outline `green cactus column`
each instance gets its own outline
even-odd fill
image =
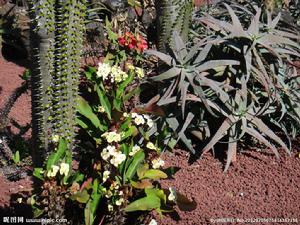
[[[177,31],[183,40],[187,42],[189,29],[192,17],[193,4],[193,0],[156,0],[155,5],[156,3],[157,18],[158,40],[158,50],[166,53],[166,48],[173,45],[172,36],[174,31]]]
[[[34,161],[39,166],[50,150],[50,145],[52,141],[52,137],[56,135],[67,140],[71,150],[73,147],[73,142],[75,134],[74,128],[75,124],[76,104],[77,93],[79,78],[79,69],[81,54],[84,31],[84,21],[86,0],[29,0],[29,9],[31,20],[32,67],[32,117],[34,146],[36,151],[33,155]]]

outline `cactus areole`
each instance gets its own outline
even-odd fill
[[[40,165],[46,157],[50,150],[51,143],[54,136],[66,139],[71,150],[74,145],[76,106],[78,91],[79,73],[79,69],[82,46],[85,27],[84,23],[86,0],[29,0],[29,14],[31,18],[31,40],[32,72],[31,82],[32,92],[32,122],[34,146],[33,159],[36,165]]]

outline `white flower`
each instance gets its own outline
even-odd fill
[[[118,195],[123,195],[124,194],[123,191],[119,191]]]
[[[108,143],[117,142],[121,141],[121,134],[119,134],[114,131],[110,132],[105,132],[104,134],[100,135],[105,138]]]
[[[132,64],[128,63],[127,62],[126,66],[128,70],[134,70],[135,68]]]
[[[99,106],[98,108],[98,112],[103,113],[105,112],[105,108],[103,106]]]
[[[169,187],[170,195],[169,193],[168,200],[171,201],[175,202],[177,198],[177,196],[175,188],[171,187]]]
[[[138,145],[134,145],[130,153],[128,154],[131,156],[135,155],[137,152],[141,150],[141,149]]]
[[[123,81],[124,80],[128,77],[127,73],[126,73],[119,68],[120,67],[114,66],[111,68],[111,72],[112,78],[116,81],[114,82],[118,82],[118,83]]]
[[[134,120],[135,124],[138,125],[142,125],[146,122],[145,121],[142,115],[137,115]]]
[[[131,117],[134,118],[135,118],[139,115],[136,113],[131,113]]]
[[[104,148],[101,153],[101,156],[103,160],[107,160],[110,156],[110,154],[108,150],[106,149],[108,148]]]
[[[121,198],[117,200],[115,204],[118,206],[121,206],[124,201],[124,198]]]
[[[153,159],[152,162],[152,167],[155,169],[157,169],[163,166],[164,166],[165,162],[161,159],[159,158],[155,158],[157,159]]]
[[[135,66],[135,71],[137,75],[138,78],[143,78],[144,76],[144,72],[142,68],[136,67]]]
[[[127,118],[129,115],[127,112],[124,112],[123,115],[123,117]]]
[[[147,121],[147,124],[149,128],[153,127],[153,123],[154,124],[152,119],[149,118]]]
[[[156,146],[151,142],[148,142],[146,146],[147,148],[153,150],[157,150]]]
[[[157,221],[154,219],[152,219],[149,224],[150,225],[158,225]]]
[[[113,194],[112,193],[110,190],[108,190],[105,195],[106,198],[111,198]]]
[[[126,155],[122,153],[116,153],[110,161],[110,163],[114,165],[116,167],[118,167],[122,162],[126,160]]]
[[[51,166],[51,170],[47,172],[47,176],[50,177],[55,177],[57,173],[59,170],[59,166],[53,165]]]
[[[106,149],[108,152],[110,156],[112,156],[116,155],[117,151],[116,152],[116,147],[111,145],[108,145],[106,148]]]
[[[108,205],[108,210],[109,212],[113,211],[113,205],[109,204]]]
[[[120,187],[119,183],[116,181],[115,181],[111,184],[110,188],[111,190],[116,189],[114,190],[118,190]]]
[[[61,163],[59,172],[60,172],[61,175],[63,175],[67,176],[69,172],[70,166],[69,164],[65,163]]]
[[[110,172],[111,171],[104,171],[103,174],[103,179],[102,177],[103,182],[107,182],[105,181],[109,178]]]
[[[110,74],[112,69],[110,65],[105,63],[99,63],[98,66],[97,77],[102,77],[103,80],[106,80],[109,75]]]
[[[60,138],[59,135],[55,134],[57,135],[53,135],[52,137],[52,141],[55,143],[58,143]]]

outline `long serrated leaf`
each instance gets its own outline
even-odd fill
[[[285,143],[269,128],[261,119],[257,118],[252,118],[251,122],[263,133],[276,142],[284,148],[288,154],[291,154],[289,149],[287,147]]]
[[[259,21],[261,14],[261,8],[258,8],[255,16],[252,18],[251,23],[247,31],[248,31],[250,35],[258,35],[259,33]]]
[[[196,64],[200,63],[206,59],[209,52],[212,46],[212,44],[207,44],[200,52],[196,58],[194,62],[194,64]]]
[[[172,67],[172,68],[161,74],[157,76],[150,78],[154,81],[162,81],[164,80],[173,78],[177,76],[181,73],[181,69],[177,67]]]
[[[164,53],[154,50],[146,50],[145,53],[149,55],[153,55],[158,57],[159,58],[168,65],[171,66],[173,65],[174,61],[174,59],[170,56]]]
[[[189,112],[183,125],[179,133],[178,134],[178,138],[177,140],[181,139],[185,132],[187,128],[190,124],[194,117],[194,114],[190,112]]]
[[[227,172],[227,171],[229,167],[231,162],[234,161],[235,161],[236,154],[237,150],[237,140],[236,140],[231,136],[229,136],[229,141],[228,146],[227,157],[226,164],[224,169],[224,173]],[[232,129],[234,129],[233,127]]]
[[[202,153],[203,154],[204,154],[210,150],[217,142],[225,136],[230,128],[233,124],[233,123],[231,122],[235,120],[233,116],[230,116],[224,120],[222,124],[217,131],[213,137],[207,145],[203,148]]]
[[[240,62],[236,60],[211,60],[204,63],[195,67],[196,71],[200,73],[201,72],[216,68],[217,67],[223,66],[236,65],[240,65]]]
[[[187,51],[185,44],[180,36],[177,31],[174,31],[173,36],[175,47],[173,50],[174,52],[177,56],[176,58],[181,62],[183,63],[183,60],[187,55],[188,54]]]
[[[233,25],[233,29],[231,30],[231,34],[232,33],[237,36],[240,36],[244,34],[244,30],[242,25],[234,11],[230,6],[225,3],[224,4],[228,11],[231,17]]]
[[[247,127],[245,130],[246,133],[260,141],[260,142],[264,144],[272,150],[277,158],[279,158],[279,154],[276,148],[264,137],[257,131],[252,127]]]

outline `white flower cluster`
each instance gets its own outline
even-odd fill
[[[136,74],[138,78],[143,78],[145,76],[144,71],[142,68],[133,66],[132,64],[128,64],[126,65],[129,70],[134,70],[134,71]]]
[[[100,136],[103,137],[104,137],[108,143],[117,142],[121,141],[121,134],[116,133],[118,132],[112,131],[110,132],[106,132]]]
[[[103,78],[103,81],[110,80],[111,84],[112,83],[116,82],[119,83],[123,81],[128,78],[128,74],[121,70],[121,68],[117,66],[110,66],[109,64],[105,63],[100,63],[98,64],[97,77]]]
[[[152,160],[152,167],[155,169],[157,169],[164,166],[165,162],[160,158],[156,158]]]
[[[151,128],[153,125],[153,121],[150,117],[149,115],[141,115],[136,113],[132,113],[131,116],[133,120],[134,118],[134,123],[137,125],[144,125],[146,123],[149,128]]]
[[[116,147],[111,145],[108,145],[107,147],[102,150],[101,155],[102,158],[107,161],[110,157],[110,163],[116,167],[118,167],[122,162],[126,160],[126,155],[116,149]]]
[[[67,176],[69,172],[70,168],[69,164],[65,163],[61,163],[60,166],[54,165],[51,166],[51,171],[50,169],[47,173],[47,177],[55,177],[57,174],[59,170],[59,174]]]
[[[107,170],[103,172],[103,177],[102,178],[103,182],[106,182],[109,177],[110,173],[111,175],[110,171],[107,171]]]
[[[134,145],[130,153],[129,152],[129,156],[134,156],[137,152],[141,150],[141,149],[138,145]]]

